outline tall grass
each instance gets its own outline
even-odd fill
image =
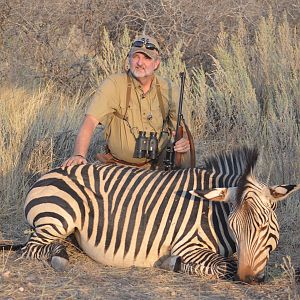
[[[199,160],[213,152],[245,144],[258,146],[261,151],[257,174],[269,184],[300,182],[300,147],[299,128],[300,98],[300,43],[295,30],[291,28],[285,18],[280,22],[271,16],[262,19],[256,32],[248,32],[241,21],[237,34],[229,36],[222,28],[215,48],[215,52],[211,57],[214,64],[214,71],[207,74],[203,68],[189,69],[185,96],[192,114],[192,125],[197,147]],[[59,92],[50,84],[45,87],[33,90],[16,87],[2,87],[0,93],[0,162],[1,170],[0,193],[0,218],[13,216],[21,219],[23,199],[31,184],[43,173],[60,163],[71,154],[77,130],[80,125],[90,95],[83,96],[80,91],[71,97]],[[122,71],[126,63],[126,57],[130,41],[127,29],[120,41],[112,41],[107,32],[103,30],[101,40],[101,48],[98,55],[91,60],[93,76],[88,79],[93,87],[91,94],[105,77],[109,74]],[[285,235],[284,241],[290,243],[290,250],[299,247],[300,218],[299,198],[296,194],[293,199],[280,207],[280,217]],[[160,74],[177,81],[179,71],[186,70],[179,43],[168,60],[163,62],[160,69]],[[92,160],[102,142],[101,127],[90,148],[89,159]],[[299,238],[287,240],[291,234]]]
[[[52,86],[48,86],[33,92],[26,91],[21,88],[9,87],[1,88],[0,95],[0,113],[1,117],[0,132],[0,147],[1,151],[0,164],[1,168],[0,197],[1,197],[0,206],[1,215],[8,215],[22,212],[21,205],[30,185],[43,173],[50,169],[66,155],[70,150],[74,141],[75,131],[79,124],[82,113],[82,100],[75,96],[71,99],[66,98],[62,95],[55,92],[55,90]]]
[[[271,15],[261,20],[258,30],[254,35],[246,31],[244,25],[240,22],[238,33],[229,37],[224,30],[220,32],[213,59],[215,67],[213,74],[208,74],[205,81],[203,72],[196,72],[194,78],[194,84],[200,87],[194,94],[200,101],[195,102],[200,107],[206,109],[206,115],[207,121],[203,128],[203,137],[207,137],[209,132],[209,138],[226,148],[241,144],[256,145],[263,150],[263,158],[262,167],[265,171],[265,175],[271,171],[274,175],[274,179],[278,182],[295,180],[299,179],[300,162],[297,158],[299,154],[299,127],[300,59],[299,47],[300,43],[295,31],[290,28],[284,17],[282,22],[277,24]],[[270,165],[270,155],[273,161]]]

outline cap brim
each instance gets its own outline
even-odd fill
[[[130,53],[131,55],[135,53],[142,53],[153,59],[157,59],[159,56],[159,55],[156,50],[150,50],[145,48],[137,47],[132,47],[130,51]]]

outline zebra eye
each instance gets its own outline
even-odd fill
[[[269,225],[270,224],[261,224],[259,227],[259,231],[263,231],[267,229]]]

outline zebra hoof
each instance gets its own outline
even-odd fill
[[[53,267],[55,271],[59,271],[60,272],[65,270],[66,266],[68,263],[68,259],[58,256],[53,256],[50,263],[52,267]]]
[[[170,271],[177,272],[181,271],[180,270],[181,262],[181,258],[178,256],[169,256],[164,260],[160,266],[160,268]]]

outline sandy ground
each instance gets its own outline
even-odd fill
[[[220,280],[212,280],[190,276],[185,274],[175,273],[153,268],[148,269],[134,268],[118,268],[100,265],[92,260],[69,244],[68,251],[70,255],[70,262],[65,272],[56,272],[46,263],[27,260],[15,260],[20,256],[16,253],[6,251],[0,252],[0,299],[129,299],[273,299],[300,299],[300,286],[281,269],[274,266],[269,267],[268,278],[265,283],[255,286]]]

